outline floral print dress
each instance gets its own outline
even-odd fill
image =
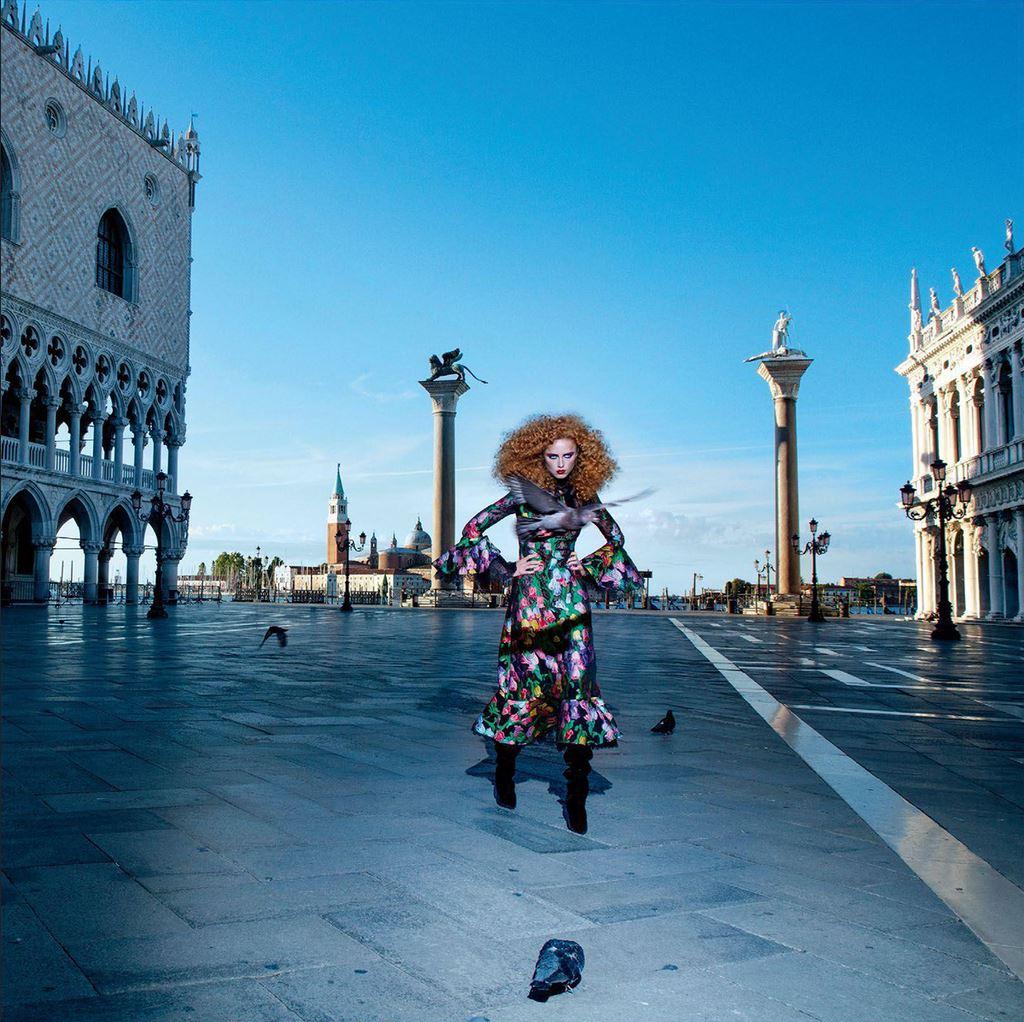
[[[476,514],[465,526],[461,540],[433,563],[441,574],[450,576],[475,571],[512,585],[499,645],[498,690],[476,721],[473,731],[503,744],[526,745],[554,731],[558,746],[580,745],[595,746],[616,744],[621,733],[601,696],[597,681],[589,598],[583,578],[566,566],[580,531],[539,530],[519,540],[519,557],[532,553],[539,555],[543,567],[535,573],[512,578],[515,568],[482,533],[512,513],[525,520],[541,516],[509,494]],[[641,576],[625,551],[623,534],[606,509],[599,510],[595,523],[608,542],[580,562],[595,585],[627,596],[643,587]],[[576,506],[572,489],[560,488],[553,490],[568,504]]]

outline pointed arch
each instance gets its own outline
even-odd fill
[[[91,494],[81,488],[77,488],[67,495],[54,518],[56,533],[69,520],[73,518],[78,526],[82,544],[100,542],[99,514]]]
[[[0,517],[5,518],[8,511],[16,501],[24,504],[28,510],[32,527],[32,539],[37,542],[47,537],[52,537],[56,532],[52,510],[45,494],[37,484],[30,480],[22,480],[5,489],[0,507]]]
[[[0,235],[3,239],[16,244],[20,242],[20,210],[21,176],[18,157],[5,131],[0,127]]]
[[[107,208],[99,218],[97,229],[95,282],[98,287],[130,302],[137,301],[136,245],[128,217],[119,206],[114,205]]]
[[[141,548],[144,538],[144,527],[128,501],[122,498],[115,502],[106,512],[102,532],[102,542],[105,548],[111,548],[115,535],[120,534],[123,548]]]

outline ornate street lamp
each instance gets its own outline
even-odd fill
[[[256,548],[256,556],[254,564],[255,570],[254,586],[255,592],[255,603],[261,602],[261,596],[262,580],[264,569],[264,560],[269,561],[269,558],[265,558],[261,556],[261,548],[258,544]]]
[[[939,587],[936,625],[931,634],[932,639],[938,641],[958,641],[961,637],[952,619],[952,609],[949,596],[948,563],[946,541],[946,525],[949,520],[964,518],[972,495],[972,485],[964,479],[955,486],[945,483],[947,466],[940,458],[930,465],[936,484],[936,496],[928,500],[917,500],[915,486],[908,480],[900,490],[902,506],[907,517],[916,521],[924,520],[934,514],[938,519],[939,540],[937,557],[938,565]]]
[[[818,522],[812,518],[809,523],[812,538],[801,548],[798,534],[793,534],[792,539],[793,550],[799,555],[810,552],[812,559],[812,596],[810,612],[807,618],[809,622],[822,623],[826,620],[819,604],[816,565],[817,556],[825,554],[829,547],[831,537],[828,531],[823,531],[819,537],[817,534]]]
[[[153,526],[157,538],[156,555],[156,571],[153,601],[147,614],[148,619],[167,618],[167,614],[163,601],[162,555],[163,551],[163,525],[164,521],[186,524],[186,532],[191,509],[192,497],[188,491],[181,495],[180,502],[181,511],[177,514],[173,507],[164,500],[167,478],[167,474],[161,471],[156,476],[157,489],[150,501],[150,506],[146,513],[142,511],[143,494],[136,488],[131,497],[132,507],[140,520]]]
[[[338,529],[335,537],[337,550],[339,554],[344,550],[345,582],[343,603],[339,609],[343,612],[351,612],[353,608],[350,600],[350,551],[361,552],[364,548],[366,540],[365,531],[359,534],[359,544],[357,545],[354,540],[347,540],[345,530]]]

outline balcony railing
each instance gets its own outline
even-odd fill
[[[141,473],[141,482],[136,482],[134,465],[123,464],[121,468],[122,476],[119,485],[126,487],[138,487],[141,491],[155,490],[155,477],[152,470],[143,469]],[[18,437],[4,436],[0,438],[0,456],[4,462],[20,464],[19,450],[20,442]],[[28,466],[35,468],[46,469],[46,445],[30,442],[28,446]],[[59,474],[70,475],[70,450],[58,448],[54,452],[54,471]],[[110,483],[118,483],[115,477],[115,465],[112,460],[103,459],[101,465],[101,480]],[[93,460],[91,456],[81,455],[78,478],[91,479]]]

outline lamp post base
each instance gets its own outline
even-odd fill
[[[961,635],[952,621],[939,621],[935,626],[931,634],[931,639],[937,641],[960,641]]]
[[[352,612],[353,608],[352,604],[346,600],[339,608],[339,612]]]
[[[146,619],[160,619],[167,618],[168,614],[163,605],[157,605],[153,604],[147,612]]]
[[[824,615],[819,609],[816,608],[811,610],[806,620],[813,623],[825,623],[826,619]]]

